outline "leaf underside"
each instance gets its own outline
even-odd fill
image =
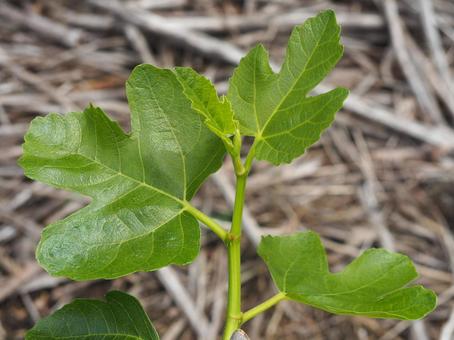
[[[294,235],[277,237],[267,236],[262,239],[258,252],[267,265],[278,288],[289,298],[335,314],[360,315],[377,318],[406,319],[412,320],[421,318],[433,310],[436,304],[436,297],[433,292],[421,286],[405,286],[417,277],[417,273],[410,259],[406,256],[381,249],[368,249],[352,262],[341,272],[335,273],[329,272],[327,257],[319,236],[313,232],[302,232]]]
[[[184,205],[194,194],[204,180],[221,166],[225,151],[223,144],[203,123],[203,117],[191,108],[191,102],[184,96],[182,87],[173,71],[154,67],[150,65],[140,65],[134,69],[127,83],[127,94],[131,112],[131,134],[127,134],[100,109],[90,106],[83,112],[76,112],[63,115],[52,114],[34,119],[25,137],[24,154],[20,161],[26,175],[33,179],[91,197],[92,201],[89,205],[63,220],[54,223],[45,228],[37,252],[38,261],[52,275],[64,276],[77,280],[119,277],[135,271],[150,271],[172,264],[185,264],[191,262],[198,253],[200,233],[197,220],[184,211]]]
[[[307,97],[308,93],[327,76],[343,54],[343,47],[340,43],[340,28],[337,24],[334,12],[329,9],[308,20],[303,24],[295,27],[290,37],[284,62],[279,73],[274,73],[270,66],[267,52],[262,45],[258,45],[243,58],[231,78],[228,96],[240,125],[241,133],[256,137],[256,158],[269,161],[274,164],[288,163],[303,154],[305,150],[319,139],[321,134],[332,122],[336,113],[342,106],[348,94],[348,90],[340,87],[319,96]]]
[[[83,299],[77,299],[57,311],[53,314],[39,321],[26,335],[25,340],[57,340],[61,339],[70,340],[159,340],[159,336],[154,328],[145,312],[138,301],[130,295],[119,291],[111,291],[106,296],[106,302],[97,300]]]

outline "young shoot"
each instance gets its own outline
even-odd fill
[[[131,130],[128,134],[100,108],[91,105],[82,112],[72,112],[65,115],[52,114],[34,119],[26,135],[20,164],[29,178],[92,198],[90,204],[62,220],[48,225],[44,230],[36,252],[37,260],[49,274],[77,280],[113,279],[140,271],[152,271],[172,264],[184,265],[192,262],[200,251],[200,222],[214,232],[225,245],[228,259],[228,293],[223,340],[247,336],[238,330],[248,321],[284,300],[296,301],[331,313],[406,320],[421,319],[435,308],[437,298],[432,291],[417,285],[408,285],[418,276],[409,257],[382,249],[368,249],[338,273],[330,273],[326,252],[318,235],[312,231],[298,232],[292,235],[263,237],[257,252],[267,266],[279,293],[247,311],[243,308],[241,298],[241,257],[242,217],[248,175],[255,160],[267,161],[275,165],[292,162],[319,140],[321,133],[329,127],[348,95],[348,90],[340,87],[316,96],[309,94],[335,66],[344,52],[340,40],[340,29],[333,11],[327,10],[293,28],[280,72],[272,71],[266,49],[261,44],[254,47],[241,61],[231,77],[227,95],[219,97],[210,81],[190,68],[163,69],[150,65],[139,65],[132,72],[126,84],[126,92],[131,112]],[[105,338],[156,340],[158,335],[138,301],[128,294],[115,291],[107,294],[106,301],[76,300],[36,324],[26,335],[26,339],[92,339]],[[226,153],[232,161],[236,177],[236,191],[231,226],[228,231],[190,203],[204,181],[222,166]],[[247,149],[242,144],[244,135],[254,140]]]

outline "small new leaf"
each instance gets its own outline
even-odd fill
[[[75,340],[79,339],[88,340],[108,339],[123,340],[159,340],[159,337],[148,317],[138,301],[130,295],[119,291],[111,291],[106,296],[106,302],[97,300],[83,299],[77,299],[57,311],[53,314],[39,321],[32,329],[27,332],[25,340]]]
[[[178,67],[174,71],[183,87],[185,95],[192,103],[192,108],[205,118],[205,123],[215,134],[224,139],[235,132],[235,124],[232,109],[230,103],[226,97],[219,99],[216,90],[211,81],[190,68]]]
[[[269,161],[274,164],[288,163],[303,154],[305,150],[319,139],[321,134],[332,122],[336,113],[342,106],[348,94],[348,89],[337,88],[327,93],[312,97],[307,97],[308,93],[330,72],[343,54],[343,47],[340,43],[340,28],[337,24],[334,12],[328,9],[294,29],[289,40],[285,60],[279,73],[274,73],[270,67],[267,52],[263,46],[259,45],[250,51],[241,61],[230,81],[228,96],[243,134],[255,136],[256,158]]]
[[[63,115],[52,114],[34,119],[25,137],[24,153],[20,163],[28,177],[61,188],[77,192],[92,198],[91,204],[63,220],[54,223],[45,228],[37,252],[38,261],[52,275],[64,276],[78,280],[119,277],[136,271],[150,271],[172,264],[187,264],[198,254],[200,233],[197,221],[185,211],[185,206],[205,179],[221,166],[225,151],[223,144],[204,124],[202,117],[191,108],[191,102],[183,95],[183,88],[172,71],[142,64],[134,69],[127,83],[127,95],[132,114],[132,132],[129,136],[99,108],[89,107],[85,111]]]
[[[338,273],[330,273],[328,266],[327,257],[319,236],[313,232],[304,232],[289,236],[275,237],[268,236],[263,238],[258,249],[258,253],[266,263],[279,290],[286,294],[287,298],[336,314],[362,315],[368,317],[412,320],[422,318],[434,309],[436,304],[436,297],[433,292],[421,286],[405,286],[418,276],[410,259],[406,256],[381,249],[369,249]]]

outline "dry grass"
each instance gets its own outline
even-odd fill
[[[249,181],[245,225],[243,281],[245,305],[249,307],[271,295],[274,289],[266,270],[253,249],[261,233],[286,233],[307,228],[322,234],[333,270],[339,270],[366,247],[383,246],[408,254],[417,264],[421,276],[419,281],[439,293],[439,308],[422,322],[415,323],[335,316],[294,303],[284,303],[246,325],[245,329],[252,339],[417,339],[452,339],[454,282],[454,243],[452,227],[454,223],[454,83],[451,72],[454,56],[454,3],[449,0],[318,1],[274,0],[214,1],[200,0],[50,1],[1,0],[0,10],[0,338],[19,340],[35,321],[76,297],[101,297],[110,289],[123,289],[139,297],[164,339],[214,339],[222,327],[226,288],[226,255],[222,245],[210,233],[204,232],[204,248],[191,266],[152,273],[139,273],[112,281],[74,282],[49,276],[38,267],[33,256],[40,231],[46,224],[68,215],[87,203],[87,199],[26,180],[16,162],[21,153],[20,143],[29,121],[37,115],[81,109],[91,101],[102,107],[127,127],[129,116],[123,86],[132,67],[143,61],[166,67],[186,65],[205,73],[224,91],[229,74],[244,52],[259,40],[270,49],[272,59],[279,65],[291,27],[323,8],[334,8],[343,26],[345,57],[323,86],[342,85],[351,89],[352,95],[333,126],[304,158],[277,169],[265,163],[255,164]],[[194,200],[207,214],[226,221],[231,213],[232,170],[227,160],[225,169],[208,182]]]

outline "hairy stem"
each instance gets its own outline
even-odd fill
[[[229,340],[233,332],[238,329],[242,321],[241,302],[241,247],[240,249],[242,214],[245,197],[245,192],[247,173],[243,172],[241,175],[237,175],[236,192],[233,215],[232,224],[228,238],[227,244],[228,252],[228,263],[229,277],[228,298],[227,317],[223,340]]]
[[[261,313],[272,307],[282,300],[286,299],[286,295],[282,292],[277,294],[265,301],[253,308],[243,313],[242,321],[241,324],[242,324],[248,321],[256,316]]]

